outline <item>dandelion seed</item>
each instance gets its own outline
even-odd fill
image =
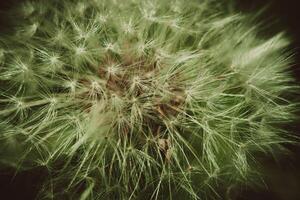
[[[70,80],[72,81],[68,81],[65,83],[65,87],[70,88],[68,89],[72,92],[70,93],[74,93],[76,89],[77,83],[77,81],[75,80]]]
[[[0,48],[0,61],[2,61],[4,57],[5,52],[6,51]]]
[[[140,54],[143,54],[145,52],[146,46],[145,44],[142,43],[138,44],[138,45],[137,49]]]
[[[87,8],[86,4],[83,2],[78,2],[76,6],[76,10],[80,15],[84,15],[85,12]]]
[[[118,66],[114,65],[107,67],[107,71],[109,75],[114,75],[118,74],[119,70]]]
[[[172,5],[171,8],[173,12],[180,13],[182,12],[182,7],[181,9],[180,5],[177,5],[180,3],[176,3]]]
[[[108,16],[106,15],[100,15],[98,18],[101,23],[105,24],[107,22],[108,18]]]
[[[122,28],[126,34],[132,34],[134,32],[134,28],[132,24],[132,23],[131,19],[128,23],[124,23],[122,24]]]
[[[37,22],[34,23],[28,26],[23,30],[21,30],[20,34],[24,36],[29,38],[34,36],[36,33],[38,29],[39,25],[39,23]]]
[[[24,17],[28,17],[35,11],[35,7],[33,3],[34,2],[25,2],[22,6],[22,13]]]
[[[113,43],[108,43],[110,42],[104,44],[106,51],[110,50],[113,51],[115,47]]]
[[[167,22],[167,23],[171,28],[178,29],[179,27],[179,20],[178,19],[174,19]]]
[[[27,65],[23,63],[19,63],[18,69],[19,67],[22,72],[27,72],[29,69]]]
[[[78,55],[82,55],[86,53],[86,48],[84,47],[76,47],[75,50],[75,54]]]
[[[20,109],[24,109],[25,108],[24,104],[25,103],[19,100],[16,100],[16,106]]]
[[[51,97],[50,99],[49,97],[49,101],[51,106],[55,106],[58,102],[58,101],[55,97]]]
[[[60,29],[56,31],[54,36],[53,36],[52,40],[57,43],[61,42],[64,43],[66,38],[67,38],[66,34],[67,33],[63,30]]]
[[[144,18],[150,21],[154,21],[156,20],[155,13],[156,15],[156,10],[153,8],[144,8],[144,10],[142,11]]]

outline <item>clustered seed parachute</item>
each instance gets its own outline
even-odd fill
[[[180,0],[172,2],[165,0],[118,0],[64,1],[54,0],[50,1],[26,1],[11,11],[13,28],[7,33],[1,33],[0,48],[0,117],[1,165],[26,169],[36,166],[44,166],[50,173],[39,195],[40,199],[132,199],[194,199],[217,198],[220,191],[239,184],[250,183],[256,172],[255,153],[260,152],[268,154],[282,148],[281,144],[290,141],[285,133],[276,126],[291,119],[294,106],[283,95],[294,90],[288,68],[292,60],[287,49],[289,41],[283,33],[267,38],[259,37],[259,26],[255,25],[255,16],[229,12],[223,2],[210,1]]]

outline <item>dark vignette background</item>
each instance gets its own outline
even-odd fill
[[[300,200],[300,146],[290,145],[286,147],[291,151],[291,155],[281,157],[278,161],[271,158],[261,158],[261,162],[265,166],[264,173],[268,177],[265,181],[265,187],[261,188],[242,188],[240,193],[236,195],[234,199],[241,200]],[[300,85],[300,0],[231,0],[237,2],[237,5],[240,11],[245,13],[257,10],[267,4],[270,4],[270,6],[261,18],[271,23],[271,27],[270,34],[275,33],[284,29],[293,40],[291,47],[295,53],[295,64],[292,69],[298,85]],[[13,170],[0,171],[0,200],[34,200],[39,187],[44,179],[47,178],[47,174],[45,170],[41,168],[36,168],[34,169],[14,174]],[[2,11],[6,11],[13,5],[24,0],[0,0],[0,32],[7,28],[7,18]],[[295,135],[300,136],[300,112],[298,112],[299,119],[285,128],[288,129]]]

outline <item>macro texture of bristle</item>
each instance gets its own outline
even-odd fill
[[[1,165],[10,165],[22,169],[43,165],[49,172],[49,180],[44,184],[39,199],[78,199],[83,200],[108,199],[220,199],[219,190],[243,183],[250,183],[255,176],[258,167],[255,158],[256,153],[272,154],[281,149],[282,143],[292,142],[278,125],[291,120],[294,106],[285,96],[294,89],[288,67],[292,62],[290,52],[286,50],[290,40],[282,33],[267,38],[259,35],[259,27],[255,25],[255,16],[229,12],[225,1],[197,0],[184,1],[150,0],[79,0],[27,1],[15,9],[12,14],[15,19],[13,33],[0,36],[0,121]],[[9,152],[5,157],[5,151],[12,151],[14,156]]]

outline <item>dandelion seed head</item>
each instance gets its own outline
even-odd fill
[[[228,5],[221,2],[191,0],[187,3],[183,0],[170,1],[164,0],[143,1],[133,0],[74,1],[70,0],[35,2],[24,3],[20,8],[28,10],[12,16],[16,26],[11,35],[3,34],[0,51],[0,118],[4,123],[0,123],[1,141],[11,136],[23,148],[26,155],[21,155],[25,162],[20,162],[20,169],[23,163],[28,163],[32,166],[45,165],[54,177],[46,183],[41,195],[51,194],[54,199],[79,199],[88,200],[105,198],[112,199],[137,199],[142,196],[146,199],[177,199],[175,195],[197,199],[214,198],[215,191],[222,191],[221,185],[225,188],[255,180],[256,163],[255,156],[257,152],[272,153],[285,142],[290,142],[284,131],[277,126],[293,119],[291,113],[295,108],[295,103],[286,99],[286,94],[295,90],[286,67],[291,65],[292,59],[287,50],[289,41],[283,33],[272,36],[262,36],[253,18],[240,12],[228,11]],[[60,185],[66,185],[67,189],[62,194]],[[21,128],[26,134],[19,133]]]

